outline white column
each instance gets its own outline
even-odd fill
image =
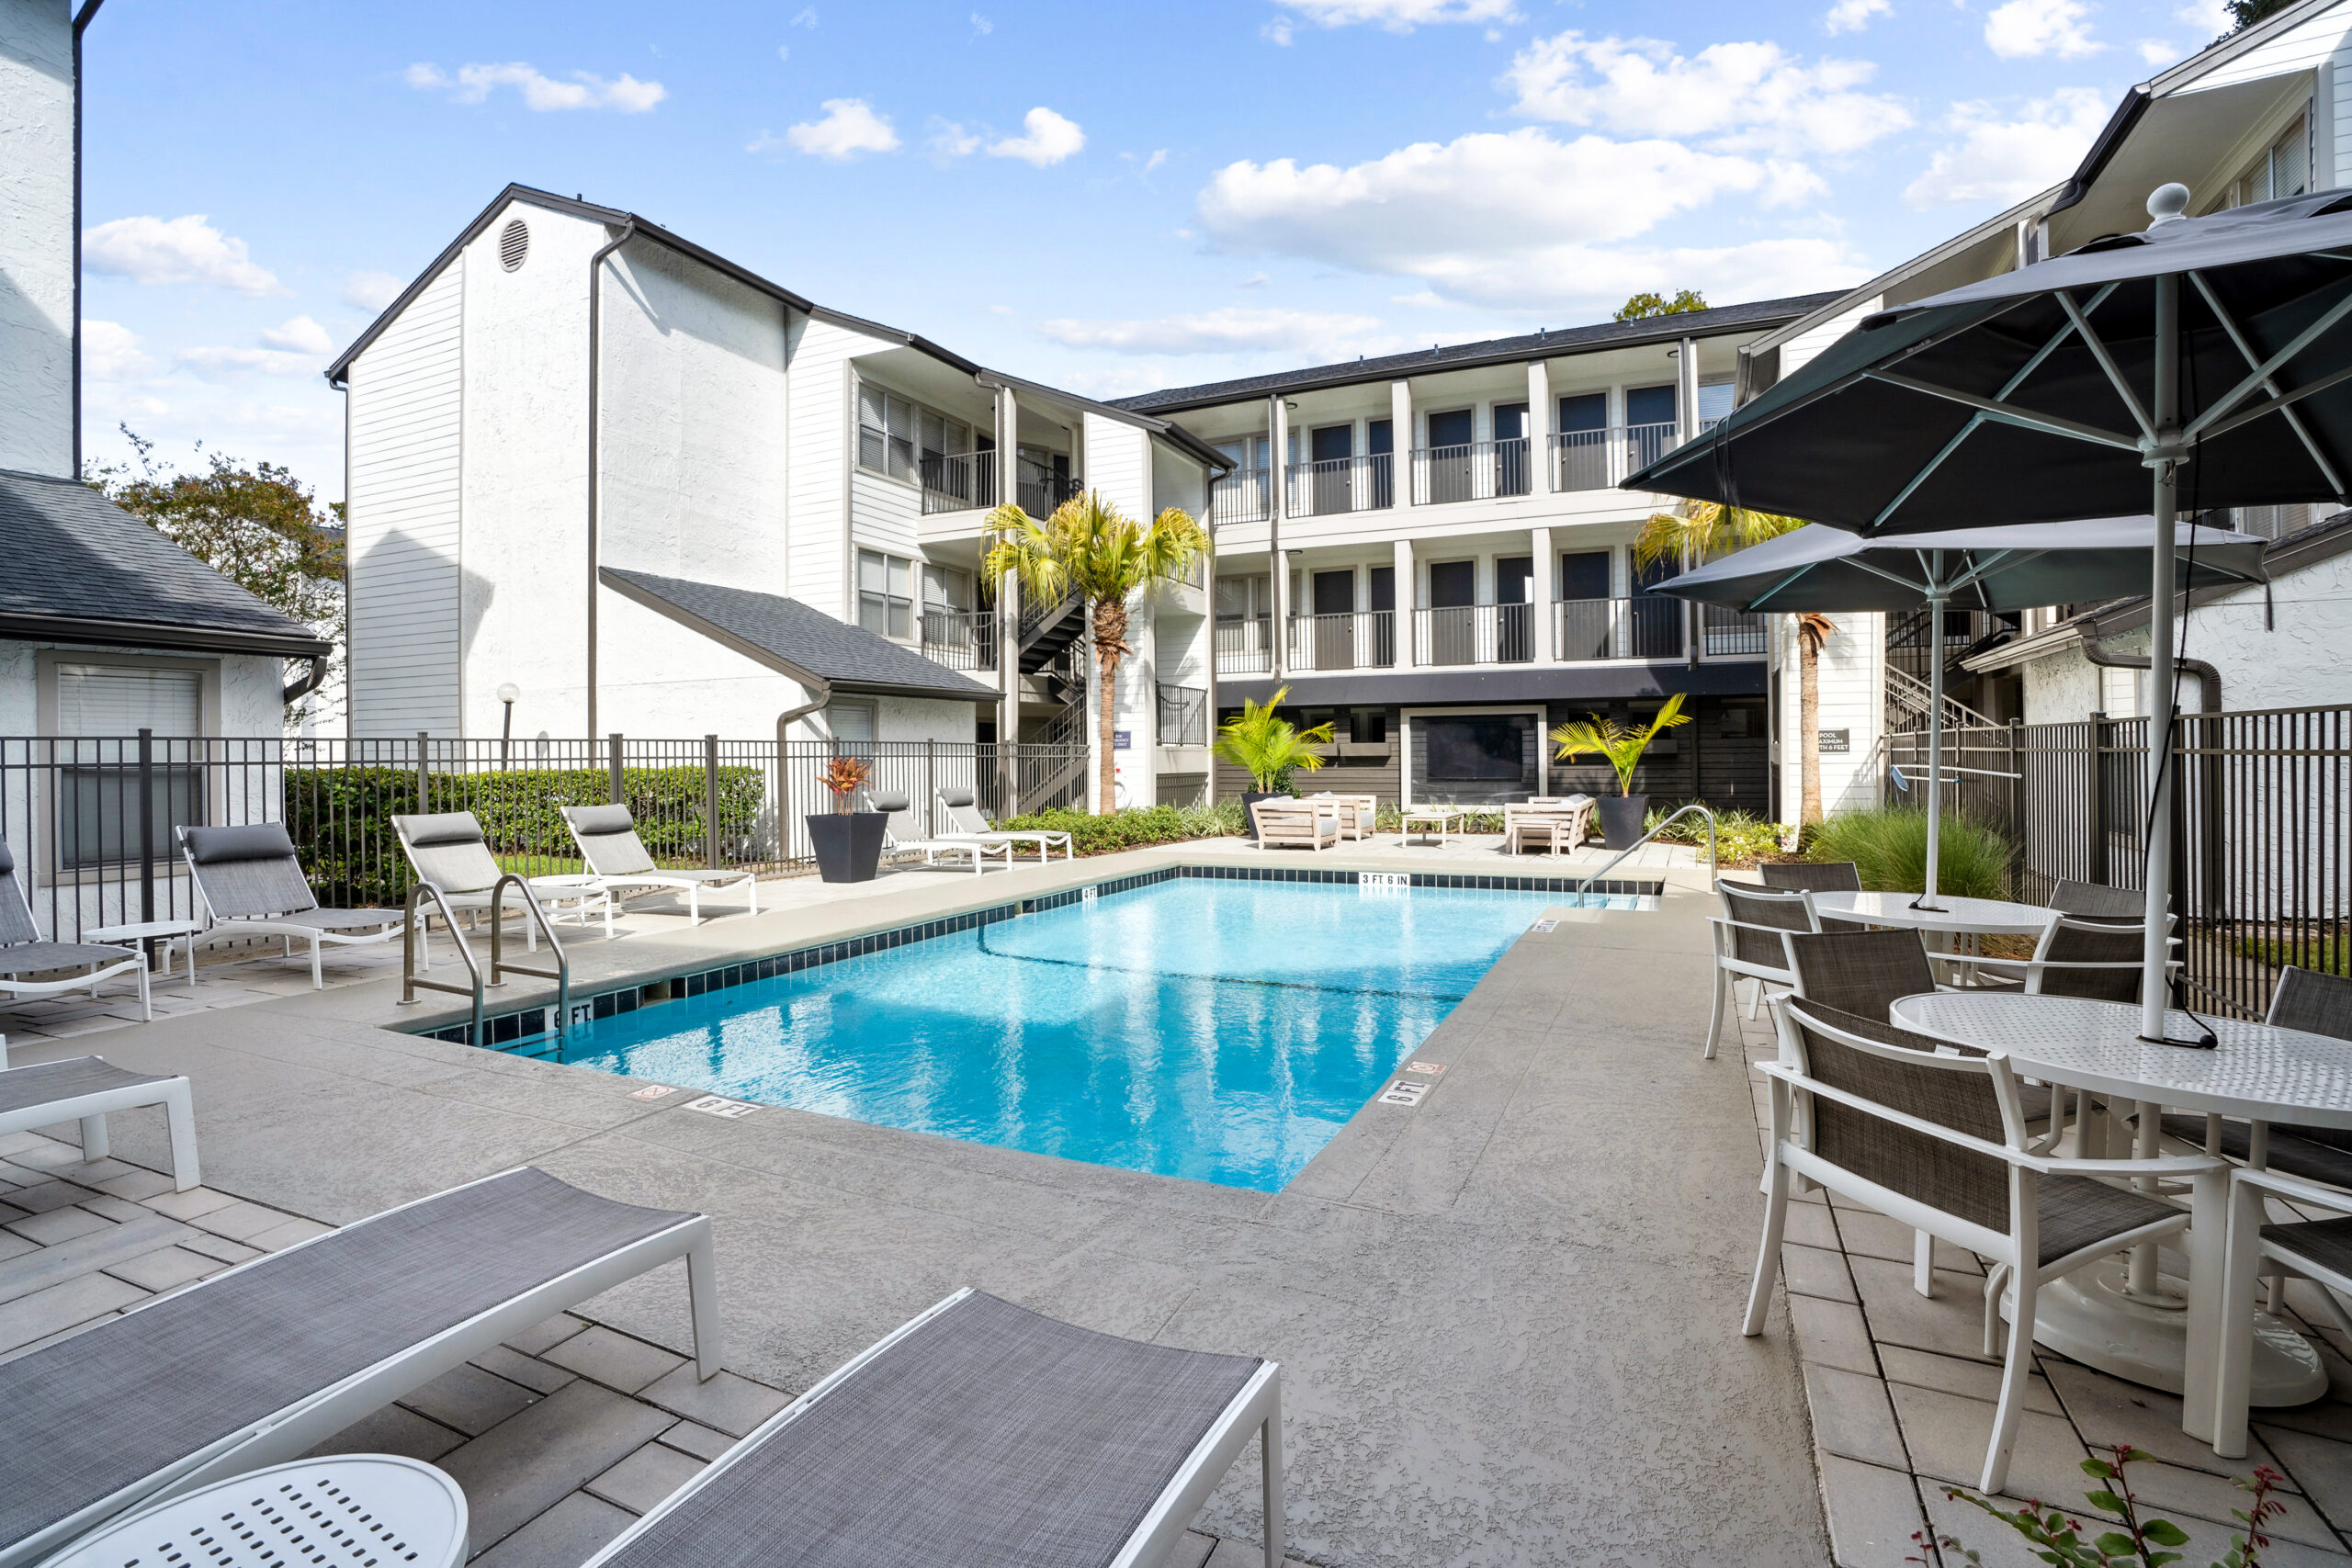
[[[1413,546],[1409,539],[1400,537],[1393,543],[1396,625],[1395,628],[1397,668],[1410,668],[1418,660],[1416,612],[1419,597]]]
[[[1548,436],[1553,423],[1547,367],[1542,360],[1531,360],[1526,366],[1529,409],[1526,426],[1530,447],[1528,460],[1533,467],[1534,479],[1532,488],[1535,493],[1550,493],[1554,489],[1555,474]],[[1551,574],[1548,569],[1539,573],[1539,581],[1549,582]]]
[[[1535,604],[1531,611],[1536,640],[1536,663],[1547,665],[1559,663],[1555,628],[1556,614],[1553,606],[1557,595],[1555,582],[1556,564],[1550,527],[1534,527],[1529,532],[1534,569],[1531,595]]]
[[[997,586],[996,605],[1000,693],[998,732],[1001,748],[1019,740],[1020,698],[1019,645],[1020,589],[1016,574],[1007,570]],[[1016,395],[1010,386],[1000,386],[995,392],[995,502],[1000,505],[1012,498],[1012,457],[1018,415]],[[1008,751],[999,750],[1004,782],[1003,794],[1007,810],[1017,813],[1023,804],[1012,799],[1013,771]]]
[[[1273,677],[1280,682],[1287,673],[1287,629],[1291,610],[1287,564],[1283,551],[1282,524],[1286,515],[1289,428],[1287,405],[1278,394],[1271,398],[1270,424],[1273,453],[1270,466],[1272,493],[1270,499],[1269,545],[1271,587],[1273,602],[1272,663]]]
[[[1695,437],[1699,428],[1699,417],[1697,408],[1699,381],[1697,340],[1686,337],[1680,340],[1678,357],[1678,442],[1686,442]]]
[[[1409,380],[1399,379],[1391,382],[1392,444],[1395,449],[1393,482],[1396,490],[1397,506],[1412,504],[1413,464],[1412,452],[1417,444],[1415,435],[1413,404]],[[1406,592],[1406,585],[1399,581],[1400,604]]]

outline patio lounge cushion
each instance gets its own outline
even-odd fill
[[[608,1568],[936,1568],[942,1564],[1021,1564],[1024,1568],[1097,1568],[1111,1562],[1193,1449],[1261,1365],[1256,1359],[1168,1348],[1075,1327],[975,1292],[906,1335],[659,1519],[611,1559]]]
[[[130,949],[100,944],[29,942],[0,947],[0,975],[18,976],[84,968],[90,965],[119,964],[138,957]]]
[[[633,815],[624,803],[599,806],[569,807],[564,812],[576,833],[583,837],[599,837],[635,832]]]
[[[501,868],[488,849],[485,833],[470,811],[397,816],[394,820],[401,831],[409,858],[419,876],[447,893],[487,891],[500,880]]]
[[[8,1483],[0,1487],[0,1544],[13,1543],[356,1373],[629,1244],[682,1224],[691,1215],[625,1205],[573,1188],[537,1169],[524,1168],[379,1215],[232,1271],[0,1365],[0,1454],[6,1454]]]
[[[954,787],[942,787],[938,792],[942,803],[952,808],[960,808],[973,806],[977,800],[974,792],[967,788]]]
[[[280,860],[294,857],[297,852],[282,821],[231,827],[188,827],[182,829],[191,859],[202,865],[257,860]]]
[[[0,1115],[112,1089],[173,1081],[167,1077],[140,1074],[111,1066],[96,1055],[0,1070]]]
[[[405,829],[407,840],[413,847],[486,842],[486,836],[478,820],[470,811],[409,815],[397,818]]]

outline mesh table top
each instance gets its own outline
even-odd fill
[[[2041,935],[2059,912],[2046,908],[1998,900],[1939,895],[1937,911],[1911,908],[1916,894],[1878,892],[1815,892],[1812,898],[1818,913],[1875,925],[1906,927],[1928,931]]]

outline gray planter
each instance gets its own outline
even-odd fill
[[[1602,829],[1606,849],[1614,852],[1633,848],[1642,838],[1647,808],[1647,795],[1635,795],[1627,796],[1601,797],[1595,802],[1596,812]]]

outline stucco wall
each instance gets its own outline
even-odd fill
[[[654,738],[697,737],[714,732],[727,739],[770,739],[779,713],[805,703],[808,696],[797,682],[607,589],[603,593],[599,609],[607,647],[599,714],[600,729]],[[518,702],[515,728],[518,735],[549,727]],[[627,649],[627,658],[613,657],[613,649]]]
[[[285,710],[281,698],[290,664],[275,657],[239,654],[211,655],[178,650],[98,647],[46,641],[0,640],[0,736],[30,736],[48,732],[54,727],[42,724],[38,679],[39,653],[51,649],[97,664],[111,658],[151,656],[178,662],[212,665],[217,672],[212,683],[217,703],[216,735],[232,738],[277,738],[282,734]]]
[[[72,474],[74,267],[72,35],[68,0],[0,0],[0,468],[61,476]]]

